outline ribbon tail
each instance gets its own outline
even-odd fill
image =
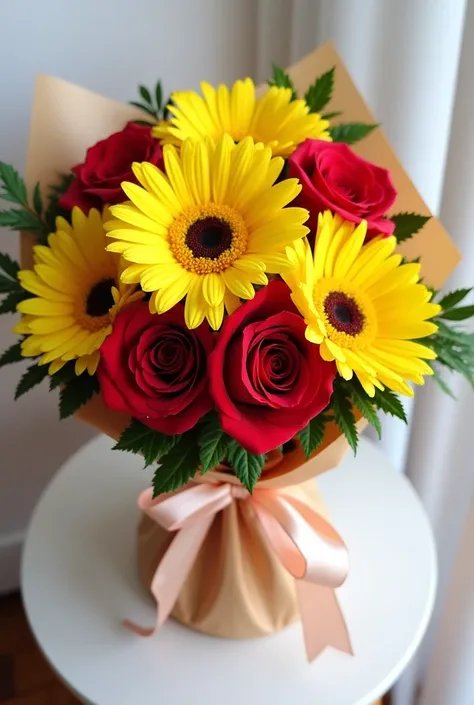
[[[177,532],[170,544],[165,554],[158,565],[151,584],[151,591],[157,603],[157,615],[156,624],[152,627],[148,628],[140,626],[128,620],[123,621],[125,626],[141,636],[152,636],[167,619],[172,610],[181,589],[195,561],[215,515],[211,514],[197,519]]]
[[[305,644],[308,661],[312,662],[327,646],[332,646],[342,652],[353,655],[352,645],[346,623],[334,589],[303,580],[295,580],[296,588],[303,628]]]

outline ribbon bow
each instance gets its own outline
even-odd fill
[[[153,628],[143,628],[127,620],[125,625],[141,636],[150,636],[164,623],[169,616],[215,516],[235,500],[250,502],[262,525],[268,541],[287,571],[295,578],[297,595],[303,627],[307,656],[310,662],[329,645],[349,654],[353,653],[347,628],[334,589],[342,584],[348,575],[348,551],[341,537],[323,517],[302,501],[288,494],[273,489],[256,487],[252,495],[243,487],[230,484],[190,483],[176,492],[162,495],[153,500],[151,488],[146,490],[140,495],[138,502],[140,509],[167,531],[176,533],[154,574],[151,589],[157,603],[157,621]]]

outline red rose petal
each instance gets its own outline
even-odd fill
[[[212,408],[212,401],[209,395],[206,373],[206,357],[214,346],[214,337],[206,324],[193,331],[187,329],[184,319],[184,307],[180,304],[161,316],[150,314],[147,303],[140,302],[126,307],[115,320],[112,332],[101,349],[101,360],[98,371],[100,383],[106,390],[104,400],[108,406],[125,412],[164,433],[180,433],[192,427],[202,415]]]
[[[336,366],[321,359],[318,347],[305,339],[306,325],[292,304],[286,284],[274,280],[225,320],[215,347],[209,358],[208,367],[211,394],[214,400],[223,429],[250,452],[265,453],[291,438],[326,407],[330,399]]]
[[[296,205],[309,209],[310,217],[307,224],[312,231],[316,231],[318,214],[327,209],[337,213],[346,220],[356,223],[365,218],[368,222],[368,239],[379,233],[389,235],[393,230],[392,224],[385,216],[395,201],[396,193],[388,171],[359,157],[348,145],[308,139],[289,157],[288,177],[298,177],[302,185],[302,190],[296,200]]]
[[[77,177],[60,201],[60,206],[70,210],[75,204],[87,212],[92,207],[102,208],[105,203],[113,204],[122,202],[127,199],[121,187],[121,181],[130,181],[136,183],[136,179],[132,171],[132,163],[148,161],[162,169],[164,168],[162,150],[158,141],[153,138],[150,127],[136,125],[130,122],[122,131],[113,134],[90,147],[87,151],[84,163],[74,167],[73,171]]]

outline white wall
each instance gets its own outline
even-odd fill
[[[82,0],[72,3],[61,0],[19,0],[0,3],[0,26],[3,32],[0,47],[0,159],[11,163],[21,170],[24,164],[30,107],[35,73],[48,73],[58,76],[123,101],[134,99],[138,82],[151,86],[162,76],[166,93],[173,88],[195,88],[203,77],[212,83],[232,80],[254,73],[256,38],[255,16],[257,4],[252,0],[149,0]],[[92,435],[93,430],[74,420],[57,422],[56,395],[48,395],[47,388],[38,388],[17,402],[13,402],[14,389],[21,373],[22,364],[0,369],[0,593],[17,585],[19,548],[28,519],[41,490],[63,461]],[[2,316],[0,320],[0,351],[12,343],[14,338],[10,333],[14,316]],[[17,255],[17,239],[14,233],[0,231],[0,250]]]

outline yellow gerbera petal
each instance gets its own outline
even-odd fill
[[[99,360],[99,349],[104,339],[111,331],[111,322],[118,311],[129,301],[134,300],[135,288],[126,286],[118,280],[124,264],[117,255],[106,251],[106,235],[103,220],[111,217],[106,208],[103,214],[92,208],[87,216],[77,207],[71,212],[72,226],[61,218],[57,219],[58,230],[48,237],[48,246],[41,245],[33,247],[34,270],[22,270],[18,276],[20,283],[24,289],[36,295],[19,303],[18,310],[24,314],[19,331],[27,336],[22,345],[22,354],[26,356],[40,356],[39,364],[49,364],[48,373],[54,374],[61,369],[68,360],[78,360],[75,373],[80,374],[86,369],[95,371]],[[83,354],[94,356],[82,361]]]
[[[427,288],[418,282],[419,269],[409,264],[402,264],[401,256],[392,254],[396,243],[395,238],[376,239],[364,245],[366,226],[363,222],[357,226],[327,211],[319,215],[315,244],[314,269],[309,266],[308,248],[301,241],[287,248],[295,274],[291,272],[284,277],[292,291],[292,299],[307,322],[306,335],[308,340],[320,345],[321,356],[328,361],[336,359],[338,374],[349,380],[355,372],[367,395],[374,397],[376,387],[382,389],[386,386],[396,392],[410,396],[414,393],[408,382],[422,384],[424,375],[432,375],[432,368],[424,361],[436,358],[428,347],[412,341],[435,333],[438,325],[428,320],[439,313],[440,306],[430,303],[431,295]]]
[[[223,278],[217,273],[211,273],[204,276],[202,282],[202,290],[204,298],[210,307],[218,307],[223,303],[225,292],[225,284]]]
[[[224,302],[222,301],[219,305],[215,307],[209,306],[206,312],[206,317],[209,322],[210,326],[215,330],[219,329],[222,323],[224,315]]]
[[[186,296],[186,322],[196,327],[206,315],[213,327],[223,314],[223,305],[234,306],[237,299],[251,299],[255,293],[253,284],[265,286],[268,282],[266,271],[280,275],[294,267],[284,247],[304,237],[308,230],[303,224],[309,215],[305,209],[285,206],[295,198],[301,187],[296,179],[284,180],[274,185],[283,161],[271,158],[270,150],[246,136],[236,145],[227,133],[217,140],[184,140],[179,154],[169,143],[165,148],[166,161],[170,164],[169,178],[146,163],[134,165],[134,170],[142,186],[124,184],[124,188],[132,202],[112,207],[114,225],[107,236],[116,241],[108,245],[108,251],[121,253],[128,264],[121,276],[122,282],[139,283],[150,295],[150,312],[163,312]],[[215,95],[216,105],[225,105],[225,91]],[[153,229],[154,220],[160,223],[160,236]],[[199,111],[199,101],[193,101],[192,111]],[[216,309],[207,314],[208,307]]]
[[[308,138],[330,141],[329,122],[316,113],[310,113],[305,101],[301,99],[294,100],[291,89],[273,86],[268,89],[261,98],[257,98],[254,84],[250,78],[236,81],[230,90],[226,85],[221,85],[216,89],[204,82],[200,83],[203,97],[192,91],[180,91],[172,95],[172,104],[168,107],[172,115],[171,120],[159,124],[153,128],[153,135],[165,143],[180,145],[186,138],[197,140],[208,136],[217,141],[223,134],[229,134],[234,141],[238,142],[248,136],[271,147],[273,154],[287,156],[293,152],[296,146]]]
[[[82,357],[77,359],[75,363],[75,373],[76,375],[80,375],[87,369],[88,361],[88,357],[84,356]]]
[[[241,305],[240,298],[227,289],[226,291],[224,301],[226,311],[230,315]]]
[[[191,194],[184,178],[180,162],[175,148],[171,145],[164,145],[163,154],[166,173],[169,179],[171,186],[180,202],[182,208],[186,208],[195,204],[195,202]]]
[[[252,299],[255,294],[254,288],[249,278],[245,274],[241,275],[233,268],[229,268],[222,272],[222,276],[226,285],[230,290],[233,293],[237,296],[244,299]]]
[[[185,297],[188,292],[190,285],[194,278],[192,273],[182,270],[180,278],[175,280],[165,288],[161,289],[155,300],[157,312],[161,314],[169,310]]]
[[[202,278],[196,277],[192,282],[189,288],[185,304],[185,321],[188,328],[191,329],[197,328],[204,320],[207,310],[207,306],[202,293]]]
[[[61,369],[63,368],[66,363],[66,362],[60,359],[58,359],[49,364],[48,373],[51,377],[53,375]]]

